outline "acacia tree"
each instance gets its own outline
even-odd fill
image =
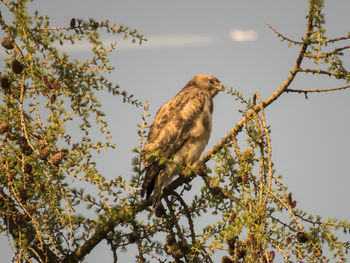
[[[138,101],[107,79],[105,75],[114,69],[108,65],[107,55],[116,47],[113,43],[108,49],[101,43],[99,32],[104,30],[113,34],[121,34],[141,44],[147,38],[124,25],[113,25],[106,21],[72,19],[68,27],[52,27],[48,18],[38,13],[28,14],[26,0],[11,2],[1,0],[1,9],[12,14],[8,21],[0,14],[3,37],[1,43],[7,54],[1,75],[0,142],[0,200],[1,230],[8,236],[15,262],[81,262],[101,241],[106,240],[113,253],[113,261],[117,262],[119,253],[136,244],[135,260],[139,262],[217,262],[219,251],[222,262],[273,262],[276,256],[285,262],[327,262],[334,257],[337,262],[343,262],[350,245],[339,229],[348,237],[350,226],[349,222],[312,216],[296,207],[296,202],[273,168],[270,132],[263,110],[285,93],[296,92],[307,95],[314,92],[330,92],[349,88],[350,75],[342,63],[343,52],[350,48],[346,43],[350,36],[328,39],[324,29],[323,0],[310,0],[304,37],[298,41],[289,39],[267,24],[279,38],[301,49],[286,79],[270,97],[263,101],[257,92],[252,99],[246,99],[237,91],[227,88],[227,93],[242,103],[242,119],[211,149],[192,167],[183,167],[182,174],[164,190],[163,205],[154,213],[150,207],[151,202],[140,199],[140,183],[144,177],[140,154],[148,126],[147,103]],[[131,179],[119,177],[109,181],[99,173],[93,160],[95,155],[105,149],[114,148],[96,93],[105,89],[125,102],[145,109],[139,126],[140,146],[136,150]],[[320,90],[295,90],[289,88],[296,74],[328,75],[344,81],[344,86]],[[92,44],[92,57],[82,63],[61,52],[57,44],[75,43],[84,40]],[[209,213],[217,215],[216,224],[203,225],[201,217]],[[89,130],[97,125],[104,138],[102,142],[90,137]],[[77,182],[94,187],[92,194],[75,188]],[[190,190],[193,179],[203,183],[200,191]],[[305,60],[314,64],[323,68],[302,67]],[[94,213],[83,213],[82,208],[94,209]],[[82,137],[74,136],[78,129]],[[245,134],[240,140],[236,137],[241,133]],[[240,149],[247,141],[248,148]],[[332,47],[337,43],[344,43],[340,46]]]

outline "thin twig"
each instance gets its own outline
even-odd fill
[[[342,37],[326,40],[325,43],[331,43],[340,41],[350,39],[350,35]]]
[[[296,45],[302,45],[303,43],[304,42],[295,41],[283,35],[274,28],[269,24],[266,22],[264,22],[266,26],[267,26],[279,37],[283,39]]]
[[[296,89],[298,90],[292,89],[286,89],[285,92],[303,93],[313,93],[317,92],[318,93],[322,92],[326,92],[342,90],[350,88],[350,85],[347,85],[343,86],[334,88],[322,89],[314,89],[308,90]]]
[[[336,48],[332,51],[325,53],[321,53],[316,55],[316,54],[309,53],[305,53],[304,56],[304,57],[313,58],[318,58],[316,57],[323,58],[328,57],[332,55],[337,54],[341,51],[346,50],[350,48],[350,45],[346,46],[340,48]]]
[[[334,72],[330,71],[320,70],[305,68],[299,68],[298,71],[306,73],[318,74],[320,75],[324,74],[322,75],[337,76],[344,76],[349,74],[350,73],[345,74],[341,72]]]
[[[185,214],[188,219],[189,226],[191,233],[192,244],[195,245],[195,234],[193,221],[191,215],[191,214],[186,203],[183,199],[178,193],[174,191],[173,194],[174,195],[175,195],[183,207],[184,209]]]
[[[9,4],[6,0],[2,0],[3,3],[12,11],[13,10],[13,6]]]

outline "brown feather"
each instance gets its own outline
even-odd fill
[[[198,75],[193,78],[176,96],[164,104],[158,111],[150,128],[146,143],[143,148],[144,153],[143,158],[143,163],[146,168],[146,173],[142,188],[141,195],[143,196],[146,190],[146,198],[148,199],[154,189],[153,207],[160,201],[162,193],[162,188],[171,182],[173,176],[180,172],[179,167],[194,164],[198,160],[210,137],[213,106],[213,98],[222,87],[220,83],[216,78],[206,75]],[[159,164],[158,158],[163,159],[172,159],[172,162],[163,162]]]

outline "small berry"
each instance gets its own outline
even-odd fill
[[[49,83],[47,83],[48,90],[49,89],[54,89],[55,87],[55,83],[53,82]]]
[[[248,182],[249,176],[248,178],[248,174],[246,171],[243,176],[243,182],[244,184]]]
[[[100,26],[98,22],[92,22],[91,25],[92,28],[95,29],[96,29]]]
[[[62,161],[65,155],[63,151],[61,151],[57,153],[51,157],[51,160],[52,164],[56,165],[56,166],[60,164]]]
[[[291,238],[289,237],[287,237],[286,241],[286,245],[287,245],[291,242]]]
[[[52,104],[56,102],[56,97],[57,97],[55,93],[51,95],[50,102]]]
[[[10,87],[10,81],[8,77],[6,76],[1,76],[0,79],[0,83],[1,87],[5,90],[8,90]]]
[[[21,73],[23,69],[23,65],[17,60],[15,60],[17,59],[13,60],[11,65],[12,69],[13,72],[17,74],[20,74]]]
[[[166,215],[165,210],[165,209],[161,203],[155,208],[154,212],[155,212],[156,217],[160,218],[165,216]]]
[[[294,200],[292,203],[291,207],[294,208],[296,207],[297,202]]]
[[[304,243],[308,241],[309,239],[308,235],[304,232],[298,232],[297,235],[297,239],[300,243]]]
[[[46,146],[48,147],[45,147],[39,152],[38,157],[42,160],[46,160],[49,155],[51,152],[51,151],[50,147]]]
[[[3,37],[5,38],[2,38],[1,42],[2,46],[6,49],[13,49],[14,47],[14,43],[11,38],[7,37]]]
[[[237,215],[238,214],[234,212],[230,215],[229,220],[232,222],[236,219]]]
[[[21,137],[18,139],[18,143],[23,154],[28,156],[29,155],[33,152],[32,148],[29,146],[27,141],[25,137]]]
[[[9,129],[9,125],[5,122],[1,124],[0,125],[0,134],[2,134],[6,133]]]
[[[70,27],[74,28],[76,24],[76,19],[74,18],[72,18],[70,22]]]
[[[288,204],[291,206],[292,204],[293,199],[292,198],[292,193],[289,193],[287,199]]]
[[[268,259],[270,262],[273,261],[274,257],[275,259],[275,253],[272,249],[272,251],[268,252]]]
[[[250,236],[250,240],[253,242],[257,241],[256,240],[256,238],[254,234],[251,234]]]

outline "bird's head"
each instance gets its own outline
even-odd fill
[[[196,86],[201,89],[207,90],[213,96],[215,96],[219,91],[223,91],[224,89],[224,87],[218,79],[210,75],[197,75],[193,77],[190,82],[192,85]]]

